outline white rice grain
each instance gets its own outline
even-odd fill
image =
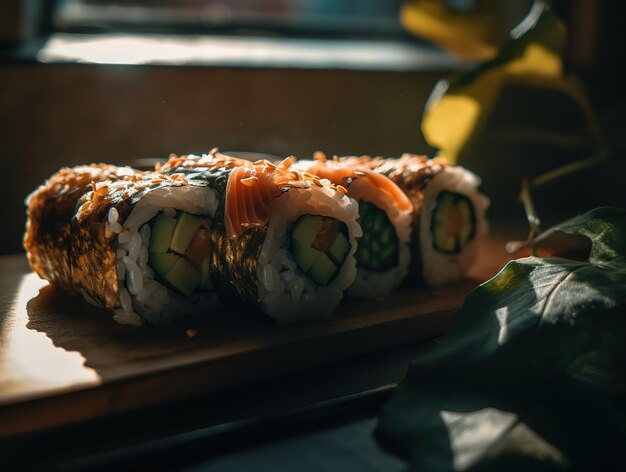
[[[123,244],[127,244],[130,241],[131,237],[131,233],[127,230],[123,230],[118,237],[118,244],[123,245]]]
[[[149,224],[144,224],[141,228],[139,232],[141,237],[143,246],[148,247],[149,247],[150,243],[151,232],[151,228]]]
[[[142,246],[137,261],[138,266],[144,271],[147,266],[149,258],[149,254],[148,250],[146,246]]]
[[[272,266],[268,264],[263,267],[263,269],[261,273],[261,281],[265,289],[269,292],[273,291],[273,287]]]
[[[108,216],[108,222],[112,225],[118,222],[119,218],[119,214],[116,208],[114,207],[113,207],[109,209]]]
[[[302,278],[296,278],[292,286],[291,293],[291,297],[294,301],[298,301],[300,298],[304,289],[304,282]]]
[[[293,258],[286,250],[283,249],[279,251],[280,255],[280,261],[284,267],[293,271],[297,268],[297,264]]]
[[[142,245],[141,237],[138,232],[134,232],[128,245],[128,257],[134,261],[137,261]]]
[[[120,281],[124,281],[125,279],[126,268],[124,263],[121,259],[116,261],[117,279]]]
[[[128,290],[122,287],[119,291],[119,300],[123,311],[128,312],[132,311],[132,300],[130,294]]]
[[[140,268],[133,259],[129,256],[124,256],[123,260],[126,266],[127,271],[128,275],[127,280],[128,289],[132,295],[136,295],[143,287],[143,277],[142,272]]]

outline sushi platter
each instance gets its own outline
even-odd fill
[[[478,191],[480,180],[470,172],[439,159],[407,154],[399,158],[348,157],[328,159],[318,152],[314,160],[249,161],[225,155],[215,148],[205,155],[172,156],[152,172],[98,163],[61,169],[28,196],[24,255],[4,256],[0,262],[2,298],[0,325],[0,437],[40,430],[238,387],[312,367],[440,336],[451,325],[452,315],[472,288],[494,275],[507,259],[502,239],[487,236],[487,198]]]

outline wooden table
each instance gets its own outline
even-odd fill
[[[271,379],[275,376],[437,336],[445,331],[450,324],[452,312],[460,306],[465,295],[479,283],[494,275],[509,257],[504,250],[504,238],[492,238],[484,242],[480,260],[467,279],[439,289],[403,289],[382,301],[362,301],[345,303],[338,308],[336,315],[327,320],[280,328],[263,317],[232,313],[206,320],[184,319],[162,328],[135,328],[116,324],[108,313],[86,304],[81,298],[68,295],[53,288],[30,271],[23,255],[0,257],[0,438],[36,431],[164,403],[237,386],[255,380]],[[190,338],[186,333],[188,329],[196,330],[197,336]]]

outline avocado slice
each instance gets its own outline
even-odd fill
[[[340,266],[345,259],[350,249],[350,245],[348,240],[343,233],[338,233],[335,239],[330,246],[327,252],[331,259],[334,263]]]
[[[149,254],[149,263],[153,270],[160,276],[164,278],[169,272],[178,260],[180,256],[174,254],[163,252],[155,252]]]
[[[308,274],[314,282],[320,285],[327,285],[335,276],[338,270],[337,266],[336,266],[326,254],[321,254],[320,256],[311,267],[308,272]]]
[[[169,247],[172,251],[182,255],[185,253],[188,246],[199,227],[201,223],[201,219],[197,216],[182,211],[178,216]]]
[[[160,213],[155,220],[152,226],[149,250],[150,252],[159,253],[165,253],[168,249],[176,223],[176,219],[168,216],[163,213]]]
[[[323,253],[313,248],[308,244],[293,238],[292,242],[291,251],[294,257],[295,262],[302,271],[306,273],[322,254]]]
[[[183,258],[180,256],[178,260],[163,278],[167,283],[185,296],[190,296],[196,289],[199,285],[202,279],[202,273],[192,266]]]
[[[305,215],[298,219],[298,220],[294,225],[292,232],[292,239],[306,243],[307,247],[311,245],[322,226],[323,220],[323,216]]]
[[[316,283],[320,285],[327,285],[333,278],[343,264],[351,246],[346,235],[347,231],[344,224],[335,218],[316,215],[302,215],[292,228],[291,251],[299,269],[310,277]]]

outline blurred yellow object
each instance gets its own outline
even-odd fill
[[[421,124],[422,131],[430,145],[440,149],[440,155],[447,158],[450,162],[456,163],[459,154],[472,135],[483,123],[499,96],[505,82],[521,79],[537,86],[544,86],[552,88],[562,88],[574,95],[580,95],[580,90],[566,79],[561,77],[562,65],[561,59],[539,44],[530,44],[522,56],[500,66],[485,70],[474,80],[461,87],[451,90],[435,102],[431,100],[427,105]]]
[[[525,19],[510,32],[510,36],[496,56],[471,70],[438,82],[425,106],[420,126],[427,143],[438,149],[438,156],[468,168],[482,177],[482,191],[492,198],[492,211],[510,211],[517,199],[521,178],[527,178],[534,187],[535,195],[543,210],[557,212],[568,205],[572,207],[581,202],[581,187],[585,177],[560,178],[583,168],[589,174],[589,166],[601,163],[606,147],[599,125],[581,84],[576,77],[564,72],[562,53],[566,40],[566,28],[545,2],[536,0]],[[537,186],[557,177],[561,180],[555,185]]]
[[[411,0],[402,6],[400,12],[400,21],[405,28],[413,34],[440,46],[460,58],[483,61],[491,59],[497,54],[500,44],[506,39],[507,31],[493,9],[489,7],[494,1],[485,0],[477,2],[478,7],[471,11],[455,11],[446,6],[444,2],[435,0]]]
[[[549,90],[568,96],[589,117],[589,125],[595,129],[595,122],[583,91],[577,80],[564,75],[561,53],[566,37],[565,27],[543,2],[536,2],[529,14],[511,33],[511,37],[496,57],[475,69],[452,80],[443,80],[438,83],[426,105],[421,124],[422,132],[430,145],[439,149],[439,155],[453,163],[457,162],[473,138],[486,122],[505,89],[510,90],[510,86]],[[516,116],[514,128],[510,122],[505,133],[508,140],[544,140],[550,145],[558,145],[559,138],[563,143],[563,134],[551,133],[549,128],[537,129],[537,120],[530,116],[524,121],[517,118],[525,112],[522,102],[518,108],[510,110],[511,116]],[[502,131],[507,127],[505,122],[499,124],[498,131],[503,139]]]

